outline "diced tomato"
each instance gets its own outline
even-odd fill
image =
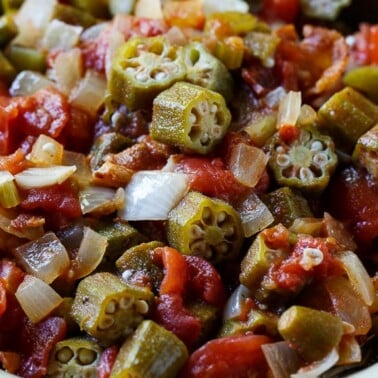
[[[91,69],[99,73],[105,74],[105,59],[109,43],[105,35],[101,34],[99,37],[93,40],[84,41],[80,47],[83,56],[84,66],[87,69]]]
[[[196,298],[200,298],[207,303],[216,306],[220,306],[224,305],[226,298],[226,294],[220,275],[213,266],[213,265],[204,259],[196,256],[184,256],[189,269],[189,285],[188,283],[189,290]]]
[[[289,125],[285,124],[287,125],[281,125],[278,129],[279,135],[281,140],[284,142],[289,144],[295,140],[298,139],[300,133],[300,129],[294,125]]]
[[[152,316],[153,320],[173,333],[184,342],[189,349],[192,349],[198,341],[202,326],[200,319],[191,314],[189,310],[185,308],[182,297],[175,294],[165,294],[158,297]]]
[[[0,352],[0,363],[4,370],[5,370],[10,373],[16,373],[19,369],[21,365],[21,358],[20,354],[13,352]]]
[[[265,244],[269,247],[275,249],[285,249],[289,248],[289,233],[288,229],[281,224],[278,224],[278,225],[268,228],[262,231],[262,233],[264,240]]]
[[[13,261],[2,259],[0,263],[0,277],[5,285],[5,289],[11,293],[15,293],[19,285],[23,280],[26,273],[20,269]]]
[[[81,210],[77,192],[73,187],[69,181],[67,181],[61,184],[42,188],[36,188],[22,191],[23,199],[20,205],[20,207],[26,210],[32,210],[41,209],[48,213],[60,214],[68,218],[76,218],[81,216]]]
[[[6,170],[13,174],[15,174],[19,172],[27,167],[28,163],[25,159],[25,155],[21,149],[17,149],[14,153],[10,154],[11,155],[0,156],[0,170]]]
[[[20,139],[20,133],[17,126],[16,119],[18,114],[18,110],[16,106],[7,104],[4,104],[4,101],[0,101],[3,103],[0,106],[0,155],[6,155],[10,154],[14,152]],[[4,100],[3,96],[0,100]]]
[[[109,378],[110,376],[111,371],[115,361],[119,350],[117,346],[113,345],[105,349],[102,354],[100,358],[100,360],[97,366],[97,378]]]
[[[194,0],[195,1],[188,0],[180,3],[174,2],[165,2],[163,10],[164,20],[171,26],[177,26],[181,28],[189,28],[202,29],[204,25],[205,21],[205,15],[204,15],[201,2]]]
[[[279,20],[288,23],[294,22],[299,11],[299,0],[264,0],[262,8],[262,16],[269,21]]]
[[[253,377],[260,378],[267,376],[268,368],[261,347],[264,344],[272,342],[268,337],[260,335],[244,335],[242,336],[231,336],[211,340],[202,346],[193,353],[184,367],[180,376],[180,378],[243,378]]]
[[[221,159],[217,158],[198,157],[184,156],[180,156],[175,167],[175,171],[184,173],[188,175],[190,188],[193,190],[199,191],[206,195],[219,198],[231,202],[238,199],[240,195],[245,194],[248,190],[248,188],[237,181],[235,177],[231,171],[227,170]]]
[[[162,20],[158,19],[154,19],[139,17],[134,17],[132,24],[132,29],[131,31],[132,35],[138,35],[146,37],[151,37],[160,35],[167,31],[167,26]]]

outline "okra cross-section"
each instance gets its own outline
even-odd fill
[[[168,89],[158,95],[153,102],[153,112],[151,128],[151,137],[156,140],[166,144],[181,148],[184,152],[193,152],[201,154],[206,154],[212,150],[216,144],[220,142],[229,127],[231,119],[231,115],[223,97],[218,93],[196,85],[184,82],[178,82]]]
[[[103,349],[93,340],[77,337],[58,342],[51,353],[48,365],[47,377],[72,377],[76,376],[81,377],[92,378],[97,377],[97,366]]]
[[[269,147],[271,157],[269,161],[270,167],[278,184],[301,190],[306,193],[313,194],[318,194],[325,189],[336,166],[337,162],[337,158],[333,141],[330,137],[321,134],[315,129],[311,127],[300,129],[299,135],[296,139],[289,143],[282,141],[278,133],[273,136]]]
[[[226,202],[216,199],[212,199],[198,192],[189,192],[178,205],[170,213],[168,217],[168,230],[167,235],[169,243],[180,252],[187,255],[195,255],[200,256],[214,263],[232,259],[238,255],[243,239],[243,233],[240,218],[237,212]]]
[[[165,37],[161,36],[155,37],[136,37],[132,38],[119,48],[111,66],[108,90],[113,100],[124,104],[131,110],[147,107],[151,104],[154,97],[159,93],[172,85],[176,81],[183,80],[186,74],[186,70],[184,62],[183,48],[178,46],[171,45]]]
[[[132,333],[148,312],[154,294],[147,288],[139,287],[124,283],[116,276],[110,273],[103,272],[91,275],[85,278],[79,283],[72,307],[71,311],[74,318],[82,330],[99,340],[101,344],[107,346]]]

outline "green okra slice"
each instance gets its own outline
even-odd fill
[[[192,83],[219,93],[224,97],[227,102],[231,100],[233,92],[233,79],[230,73],[223,63],[209,52],[204,45],[198,42],[193,42],[185,47],[185,62],[187,70],[186,80]]]
[[[277,264],[289,255],[289,251],[282,249],[274,249],[267,246],[263,234],[260,232],[252,243],[241,263],[241,270],[239,278],[241,284],[252,290],[256,290],[262,282],[264,276],[268,271],[271,265]]]
[[[74,337],[58,342],[51,353],[47,369],[47,377],[74,377],[97,378],[97,366],[103,349],[94,341],[86,338]]]
[[[97,18],[106,18],[109,16],[108,1],[106,0],[70,0],[71,5],[75,7],[80,9],[85,12],[88,13]]]
[[[337,157],[333,140],[328,136],[320,134],[315,128],[311,127],[299,129],[299,134],[297,138],[288,143],[282,141],[278,133],[273,136],[269,144],[269,150],[270,154],[269,165],[274,175],[275,179],[279,185],[298,189],[307,194],[318,195],[326,188],[337,164]]]
[[[174,83],[184,79],[186,75],[186,70],[184,59],[183,48],[179,46],[172,46],[164,36],[157,36],[155,37],[134,37],[129,40],[119,48],[111,66],[108,90],[112,99],[127,106],[131,110],[150,106],[153,100],[159,93],[168,88]]]
[[[78,286],[72,307],[71,312],[76,321],[82,330],[99,340],[100,343],[107,346],[132,333],[148,312],[154,294],[148,288],[136,286],[124,283],[116,276],[110,273],[102,272],[88,276],[81,280]]]
[[[82,10],[73,6],[66,4],[58,3],[60,4],[56,4],[55,9],[54,18],[69,24],[83,26],[85,29],[93,25],[97,22],[96,18],[89,13]]]
[[[0,17],[0,46],[2,47],[6,45],[11,39],[17,35],[18,30],[12,16],[8,14],[6,14]]]
[[[141,243],[128,249],[119,257],[115,263],[117,269],[124,281],[132,283],[136,281],[140,284],[144,283],[147,287],[151,287],[155,293],[159,292],[160,285],[164,277],[164,271],[162,267],[155,263],[151,254],[151,253],[155,248],[164,246],[164,244],[158,241],[151,241],[149,242]]]
[[[150,132],[152,138],[163,143],[180,148],[187,152],[193,152],[201,154],[207,154],[221,141],[227,130],[230,124],[231,116],[224,99],[220,94],[193,84],[182,82],[178,82],[170,88],[166,90],[156,97],[153,103],[153,109],[152,122]]]
[[[360,136],[372,127],[378,122],[378,107],[365,96],[350,87],[346,87],[335,94],[322,105],[318,110],[319,126],[332,136],[337,146],[342,150],[347,152],[351,152],[355,144]]]
[[[35,48],[21,46],[19,45],[11,44],[7,50],[7,56],[9,60],[12,64],[18,71],[29,70],[33,71],[44,72],[46,68],[46,58],[44,53]]]
[[[352,157],[354,161],[364,167],[374,178],[378,179],[378,124],[377,124],[361,136],[358,140],[354,149]]]
[[[320,360],[330,353],[333,348],[337,347],[343,334],[343,324],[341,319],[330,313],[302,306],[292,306],[282,314],[278,321],[278,330],[282,337],[291,344],[296,351],[308,362]]]
[[[138,327],[132,336],[127,339],[121,347],[111,371],[110,378],[175,378],[188,358],[188,352],[184,343],[172,333],[151,320],[144,320]]]
[[[306,198],[301,195],[301,193],[288,187],[284,186],[266,194],[261,195],[261,199],[271,212],[275,219],[274,224],[282,224],[286,227],[290,227],[295,219],[313,217],[313,214]]]
[[[169,213],[168,218],[167,235],[170,245],[183,254],[200,256],[214,263],[233,259],[238,256],[244,238],[241,222],[239,215],[233,207],[222,200],[210,198],[198,192],[189,192],[173,210]]]

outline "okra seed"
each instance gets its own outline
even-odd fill
[[[197,116],[193,113],[191,113],[189,117],[189,121],[191,125],[195,124],[197,120]]]
[[[226,212],[222,211],[218,213],[217,216],[217,223],[219,224],[225,221],[225,220],[227,216]]]
[[[117,309],[117,305],[116,301],[112,300],[107,304],[105,311],[108,314],[113,314],[115,313]]]
[[[203,237],[205,232],[204,231],[199,225],[195,224],[191,226],[190,231],[190,239],[195,240],[199,239]]]
[[[138,72],[136,75],[136,79],[141,82],[147,82],[149,80],[149,76],[144,72]]]
[[[276,158],[276,162],[279,167],[284,168],[288,167],[291,163],[291,159],[289,155],[281,153],[279,154],[278,154]]]
[[[199,112],[203,115],[205,115],[209,113],[209,105],[207,101],[202,101],[198,106]]]
[[[212,114],[216,113],[218,110],[218,106],[216,104],[212,104],[211,106],[211,110],[210,110]]]
[[[235,228],[233,224],[227,224],[222,227],[223,232],[226,237],[230,237],[234,235],[235,231]]]
[[[61,363],[67,364],[72,358],[74,354],[72,350],[67,346],[66,346],[61,349],[57,351],[56,355],[55,355],[57,360]]]
[[[113,317],[109,316],[104,316],[101,320],[99,326],[97,327],[101,330],[105,330],[108,329],[113,325],[115,321]]]
[[[201,136],[200,141],[202,142],[200,143],[204,145],[207,144],[210,140],[210,138],[208,132],[204,132]]]
[[[206,242],[205,244],[204,240],[198,240],[192,243],[191,242],[190,249],[192,254],[198,256],[205,256],[207,247]]]
[[[137,300],[135,303],[135,307],[138,313],[142,314],[146,314],[148,312],[149,308],[149,307],[148,303],[144,300]]]
[[[160,81],[165,80],[168,76],[168,74],[167,73],[163,71],[160,71],[158,72],[152,76],[155,80]]]
[[[317,166],[322,167],[327,164],[328,160],[328,158],[327,154],[323,152],[320,152],[313,156],[313,161]]]
[[[224,255],[228,252],[229,248],[228,244],[225,242],[223,242],[221,243],[214,247],[216,248],[217,253]]]
[[[314,178],[314,174],[310,169],[305,167],[301,167],[299,171],[299,177],[302,181],[307,182],[312,181]]]
[[[133,299],[131,298],[126,297],[122,297],[119,302],[120,308],[124,310],[129,308],[131,307],[133,303]]]
[[[97,353],[95,351],[85,348],[80,348],[78,351],[77,356],[78,362],[83,365],[87,365],[91,364],[95,361],[97,357]]]
[[[206,223],[210,222],[212,217],[212,213],[210,209],[211,208],[206,207],[203,209],[202,216],[202,217],[205,223]]]
[[[323,149],[323,145],[320,141],[316,140],[312,142],[311,147],[311,151],[316,152],[321,151]]]
[[[308,142],[311,138],[311,136],[310,132],[306,131],[307,130],[302,130],[301,134],[300,135],[300,139],[302,143]]]
[[[279,146],[276,148],[276,152],[279,154],[282,154],[286,152],[284,148],[285,147]]]

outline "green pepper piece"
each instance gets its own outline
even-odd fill
[[[268,271],[272,264],[277,264],[287,257],[290,252],[282,249],[273,249],[268,247],[265,242],[263,234],[259,233],[248,250],[241,263],[241,271],[239,277],[241,284],[252,290],[256,290],[261,283],[264,276]]]
[[[4,15],[0,17],[0,46],[3,47],[14,37],[17,35],[17,27],[14,21],[12,16],[8,15]]]
[[[224,99],[220,94],[193,84],[183,82],[179,82],[156,97],[153,103],[153,111],[152,122],[150,132],[153,139],[163,143],[181,148],[185,151],[194,152],[201,154],[207,154],[221,141],[227,130],[231,120],[231,116]]]
[[[347,152],[351,152],[355,144],[360,136],[372,127],[378,122],[378,107],[368,99],[351,87],[347,87],[335,94],[322,105],[318,111],[320,125],[319,126],[333,136],[335,142],[340,149]]]
[[[212,199],[198,192],[189,192],[173,210],[168,214],[168,224],[167,235],[169,243],[180,252],[187,255],[197,255],[207,259],[214,263],[233,259],[238,256],[243,239],[243,231],[239,215],[233,207],[224,201],[217,199]]]
[[[90,167],[94,170],[100,168],[103,163],[104,163],[106,155],[112,153],[117,153],[128,147],[132,144],[132,141],[128,138],[120,133],[113,132],[103,134],[96,138],[93,144],[90,154]]]
[[[301,306],[292,306],[282,314],[278,322],[278,330],[282,337],[289,342],[306,361],[310,362],[320,360],[330,353],[333,348],[337,347],[343,334],[343,325],[341,319],[330,313]]]
[[[105,257],[108,261],[113,262],[120,257],[123,252],[127,249],[140,243],[146,241],[146,237],[143,235],[136,229],[127,223],[117,220],[110,223],[104,223],[100,222],[95,228],[97,232],[101,235],[106,237],[108,244],[107,248],[105,252]]]
[[[350,5],[352,0],[327,0],[326,2],[309,0],[300,0],[300,3],[303,14],[307,16],[307,17],[331,21],[336,20],[338,16],[342,9]]]
[[[82,377],[93,378],[97,377],[97,366],[103,349],[95,342],[91,340],[83,338],[76,337],[72,338],[66,339],[57,343],[50,354],[47,370],[47,377]]]
[[[46,58],[44,53],[34,48],[27,47],[11,44],[7,52],[7,56],[9,60],[15,68],[19,71],[27,70],[43,72],[46,70]]]
[[[132,333],[139,323],[143,321],[144,317],[149,310],[150,303],[153,298],[153,293],[148,289],[143,287],[139,287],[124,283],[116,276],[110,273],[104,272],[100,272],[86,277],[79,283],[72,307],[71,313],[82,330],[99,340],[100,343],[107,346]]]
[[[282,224],[286,227],[290,227],[295,219],[301,218],[312,217],[313,214],[306,199],[298,192],[288,187],[281,187],[269,193],[262,195],[261,198],[273,215],[275,220],[274,224]]]
[[[372,65],[364,66],[356,67],[350,70],[344,75],[343,80],[344,84],[364,93],[368,98],[377,103],[378,101],[378,66]]]
[[[125,341],[118,354],[109,378],[172,378],[176,377],[179,371],[186,361],[188,357],[188,352],[184,343],[171,332],[162,327],[150,320],[145,320],[139,325],[134,334]]]
[[[156,95],[168,88],[174,83],[184,79],[186,75],[186,70],[184,59],[183,48],[178,46],[172,46],[164,36],[157,36],[155,37],[134,37],[129,40],[119,48],[111,66],[108,88],[111,97],[116,101],[124,104],[131,110],[150,106]]]
[[[315,128],[310,127],[299,129],[299,136],[291,142],[287,143],[282,140],[277,132],[270,141],[269,148],[270,154],[269,165],[279,185],[298,189],[307,194],[318,195],[327,187],[331,176],[337,165],[337,157],[334,144],[331,137],[320,134]]]
[[[378,179],[378,124],[372,128],[362,135],[358,140],[354,149],[352,157],[354,161],[364,167],[374,178]]]
[[[109,14],[108,9],[108,0],[70,0],[71,5],[75,7],[80,9],[86,13],[88,13],[93,16],[97,18],[108,18]]]
[[[248,313],[248,317],[246,321],[243,321],[231,319],[227,320],[222,326],[219,332],[218,336],[221,337],[251,333],[257,333],[262,332],[272,336],[276,336],[278,332],[277,329],[278,319],[277,315],[266,311],[262,311],[253,309]]]
[[[195,42],[185,46],[185,61],[187,69],[187,73],[186,80],[192,83],[219,93],[224,97],[227,102],[231,100],[233,93],[233,79],[229,71],[221,61],[215,57],[199,42]]]
[[[17,74],[15,67],[14,67],[4,55],[0,50],[0,78],[6,82],[11,83]]]
[[[20,7],[23,4],[24,0],[1,0],[1,7],[4,13],[7,14],[16,12]]]
[[[151,252],[158,247],[163,247],[163,243],[156,241],[150,241],[152,242],[141,243],[126,250],[117,260],[115,264],[118,271],[122,276],[124,281],[132,283],[136,281],[137,282],[153,289],[155,293],[158,293],[162,281],[164,277],[164,273],[163,268],[155,263],[152,257]]]
[[[60,3],[56,5],[54,17],[55,18],[66,23],[74,25],[79,25],[87,28],[93,25],[97,22],[96,18],[90,14],[82,10],[66,4]]]

